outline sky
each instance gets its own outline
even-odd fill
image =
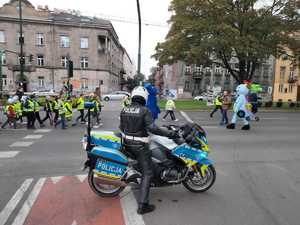
[[[170,17],[170,12],[168,10],[171,0],[140,0],[141,15],[142,19],[150,23],[158,24],[164,26],[155,26],[143,25],[142,28],[141,72],[146,75],[149,75],[151,67],[156,66],[156,60],[149,58],[153,55],[156,44],[163,41],[169,29],[167,22]],[[35,6],[41,5],[43,6],[47,5],[51,9],[57,8],[58,9],[69,9],[80,10],[83,14],[92,16],[104,14],[112,18],[118,17],[118,18],[122,17],[126,20],[137,21],[137,7],[136,0],[63,0],[59,1],[49,0],[28,0]],[[121,43],[137,66],[138,44],[138,25],[136,24],[111,21],[115,29]],[[1,7],[5,3],[9,2],[9,0],[0,0]]]

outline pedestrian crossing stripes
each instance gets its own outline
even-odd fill
[[[43,137],[43,135],[28,135],[23,138],[24,139],[39,139]]]
[[[5,207],[0,213],[0,225],[5,225],[10,217],[13,225],[48,225],[50,220],[54,224],[77,225],[77,224],[86,225],[94,225],[98,224],[113,225],[145,225],[143,217],[136,213],[137,205],[136,200],[129,186],[118,197],[110,198],[101,198],[91,191],[86,174],[72,176],[60,176],[56,177],[40,178],[35,181],[32,179],[26,179],[10,200]],[[89,207],[85,207],[88,203]]]
[[[32,145],[34,143],[32,142],[27,142],[19,141],[21,142],[16,142],[10,145],[9,147],[28,147]]]
[[[16,156],[19,152],[20,151],[0,151],[0,159],[7,158],[12,158]]]
[[[52,131],[52,129],[38,129],[33,132],[35,133],[47,133]]]

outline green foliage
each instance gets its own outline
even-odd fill
[[[288,56],[292,59],[295,59],[296,54],[300,54],[300,39],[296,37],[295,32],[300,30],[300,0],[274,0],[270,1],[254,0],[172,0],[170,10],[174,12],[170,20],[172,25],[165,42],[157,44],[154,57],[159,60],[159,65],[170,64],[182,59],[186,63],[208,65],[215,63],[227,69],[232,76],[240,83],[247,79],[251,80],[257,67],[272,55],[279,58],[282,54],[287,54],[285,46],[289,48],[295,53]],[[271,5],[264,5],[269,1]]]

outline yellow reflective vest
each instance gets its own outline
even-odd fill
[[[29,99],[27,101],[27,108],[24,107],[24,111],[29,112],[34,112],[34,107],[35,109],[33,101]]]
[[[34,112],[39,112],[40,110],[40,106],[38,102],[34,100],[33,99],[34,107]]]
[[[66,113],[66,109],[63,101],[62,100],[58,100],[57,106],[58,104],[59,115],[62,115]]]
[[[22,105],[20,101],[18,101],[14,103],[14,107],[13,105],[15,111],[18,116],[21,116],[22,114]]]
[[[83,110],[84,108],[84,102],[85,102],[83,98],[84,97],[80,97],[77,101],[77,110]]]
[[[72,118],[73,114],[72,107],[72,103],[67,101],[67,102],[64,103],[65,111],[65,116],[68,120],[68,118]]]
[[[214,103],[216,106],[222,106],[222,102],[220,98],[221,97],[216,97]]]

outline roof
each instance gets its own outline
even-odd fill
[[[33,3],[31,3],[27,0],[21,0],[24,4],[30,7],[34,8],[35,7],[31,4]],[[15,2],[19,2],[19,0],[10,0],[10,2],[6,4],[13,4]]]

